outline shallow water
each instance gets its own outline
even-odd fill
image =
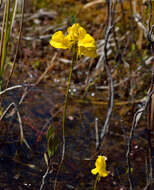
[[[48,128],[52,125],[60,142],[57,151],[51,160],[51,170],[46,179],[44,189],[52,189],[53,187],[57,169],[61,159],[62,139],[62,133],[61,126],[63,110],[64,90],[47,86],[41,86],[31,88],[19,109],[23,124],[24,135],[31,149],[31,151],[24,145],[20,145],[20,135],[19,126],[16,115],[11,116],[2,121],[0,140],[0,185],[1,189],[39,189],[41,184],[42,177],[46,170],[46,165],[44,159],[44,152],[46,152],[46,135]],[[107,108],[107,105],[96,105],[88,103],[77,103],[77,97],[70,100],[67,113],[67,119],[65,128],[66,146],[66,152],[63,167],[58,178],[58,189],[93,189],[93,185],[95,177],[90,172],[94,165],[95,160],[98,154],[96,150],[95,139],[95,119],[98,118],[98,127],[100,132],[105,120]],[[110,132],[105,138],[101,145],[101,154],[108,156],[108,169],[111,173],[108,177],[101,180],[97,188],[105,190],[115,189],[128,189],[129,186],[128,181],[126,155],[129,130],[131,123],[128,111],[128,115],[121,116],[119,113],[120,107],[115,107],[111,121],[110,128]],[[133,171],[132,171],[135,189],[139,189],[143,188],[146,182],[145,179],[145,169],[146,141],[144,135],[144,127],[145,123],[143,119],[140,123],[140,130],[136,132],[136,135],[133,142],[132,163]],[[5,106],[14,101],[17,103],[23,93],[23,89],[19,89],[8,93],[5,103]]]

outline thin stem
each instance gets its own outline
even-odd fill
[[[57,175],[58,176],[62,166],[64,160],[65,152],[65,143],[66,145],[65,138],[65,130],[66,114],[67,108],[69,95],[69,91],[71,83],[72,74],[73,70],[73,68],[77,60],[77,54],[76,45],[73,49],[73,56],[71,65],[71,69],[69,75],[67,87],[65,95],[64,111],[63,113],[62,128],[62,135],[63,143],[62,152],[61,163],[60,161],[59,167],[57,171],[56,177],[54,185],[54,190],[56,190],[57,179]]]
[[[98,174],[97,176],[94,183],[94,188],[92,189],[96,190],[97,183],[99,180],[100,176]]]
[[[6,18],[7,6],[6,2],[5,5],[3,15],[2,30],[1,34],[0,49],[0,71],[1,73],[2,63],[2,55],[4,54],[2,54],[4,46],[4,36],[5,26],[6,22],[5,24]],[[2,89],[2,77],[0,74],[0,92]]]
[[[22,6],[21,21],[19,35],[19,39],[18,39],[16,51],[14,59],[13,64],[11,71],[11,72],[7,81],[6,88],[8,88],[9,83],[11,79],[14,69],[16,60],[18,54],[20,42],[21,40],[21,36],[23,24],[24,13],[24,9],[25,1],[23,0]]]
[[[7,5],[5,2],[4,12],[3,10],[3,15],[2,28],[1,34],[0,47],[0,69],[1,67],[1,60],[3,48],[4,35],[5,27],[6,13],[7,9]]]
[[[6,58],[7,48],[8,42],[7,37],[8,33],[9,19],[9,15],[10,11],[9,13],[10,9],[10,0],[8,0],[7,3],[6,13],[5,28],[4,37],[3,48],[1,60],[0,76],[1,79],[3,74],[4,68],[4,66]]]

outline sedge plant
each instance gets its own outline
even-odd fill
[[[18,0],[14,0],[13,3],[9,0],[6,0],[3,4],[4,8],[3,11],[3,15],[2,28],[0,42],[0,91],[2,91],[3,85],[3,78],[5,67],[7,61],[6,57],[7,59],[8,46],[9,40],[11,36],[12,29],[15,18],[15,17],[17,10],[17,6],[19,1]]]
[[[52,37],[50,41],[50,45],[54,47],[54,48],[67,49],[71,51],[72,53],[72,61],[69,75],[67,87],[65,94],[65,99],[63,115],[62,124],[62,133],[63,141],[62,156],[61,161],[57,172],[57,176],[60,170],[64,159],[65,151],[65,130],[66,114],[68,102],[69,94],[69,90],[71,83],[72,74],[74,66],[77,62],[78,58],[82,56],[86,56],[94,58],[97,56],[96,49],[97,49],[95,40],[94,39],[91,35],[87,33],[85,29],[82,27],[81,27],[79,23],[76,23],[67,29],[67,35],[64,35],[62,31],[58,31],[52,35]],[[56,181],[55,179],[55,184],[54,189],[56,189]]]
[[[21,143],[23,142],[30,148],[25,139],[24,140],[23,132],[22,123],[21,119],[20,114],[15,103],[11,103],[4,111],[2,105],[4,97],[5,97],[5,93],[12,75],[14,70],[14,66],[15,64],[18,51],[20,42],[21,32],[23,16],[24,8],[24,0],[21,2],[17,0],[10,1],[12,0],[6,0],[2,2],[1,7],[3,11],[3,18],[2,25],[2,29],[0,33],[0,77],[0,121],[2,120],[2,119],[6,114],[12,107],[14,108],[17,114],[20,128]],[[19,3],[21,3],[22,12],[21,15],[21,23],[20,27],[19,38],[17,44],[16,52],[14,58],[13,64],[9,76],[4,76],[6,66],[7,66],[7,59],[8,53],[10,50],[8,46],[11,37],[13,25],[15,20],[15,18],[18,8]],[[3,84],[4,78],[5,77],[6,81],[7,81],[6,85]]]

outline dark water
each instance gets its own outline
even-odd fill
[[[47,86],[45,86],[31,88],[23,102],[19,107],[19,111],[22,119],[24,134],[26,140],[31,148],[31,150],[28,149],[25,144],[20,144],[20,133],[19,126],[16,114],[11,116],[7,116],[1,123],[0,148],[0,189],[11,190],[26,190],[30,189],[35,190],[40,188],[42,177],[46,170],[46,164],[44,160],[44,152],[46,152],[46,135],[48,128],[52,125],[59,140],[58,150],[52,158],[50,163],[51,169],[45,180],[44,190],[53,189],[53,186],[57,170],[61,159],[62,139],[62,132],[61,127],[63,110],[64,94],[64,90]],[[107,105],[96,105],[89,103],[78,103],[74,100],[78,97],[74,97],[69,103],[67,115],[67,119],[65,128],[66,146],[66,152],[63,167],[58,178],[57,189],[85,189],[91,190],[96,176],[92,176],[91,171],[94,167],[95,160],[98,154],[96,150],[95,139],[95,119],[98,118],[98,127],[100,132],[105,120],[107,108]],[[102,179],[97,186],[97,189],[106,190],[114,189],[116,190],[129,189],[127,166],[126,155],[129,132],[131,127],[132,119],[131,111],[129,111],[124,115],[118,114],[122,107],[115,107],[111,121],[110,128],[110,132],[105,138],[101,145],[101,153],[109,158],[108,159],[107,163],[110,174],[108,177]],[[134,185],[134,189],[139,190],[145,186],[146,182],[146,168],[147,142],[144,133],[145,119],[144,116],[136,131],[133,142],[131,158],[132,164],[132,173]],[[8,93],[6,99],[4,106],[8,105],[12,102],[18,103],[24,91],[20,89]]]

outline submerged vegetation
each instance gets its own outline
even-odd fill
[[[0,180],[0,189],[10,189],[14,186],[18,189],[52,189],[56,190],[63,189],[126,190],[153,189],[153,155],[154,97],[154,29],[154,1],[150,0],[77,0],[38,0],[30,1],[6,0],[0,2],[0,35],[0,130],[0,169],[1,173]]]

